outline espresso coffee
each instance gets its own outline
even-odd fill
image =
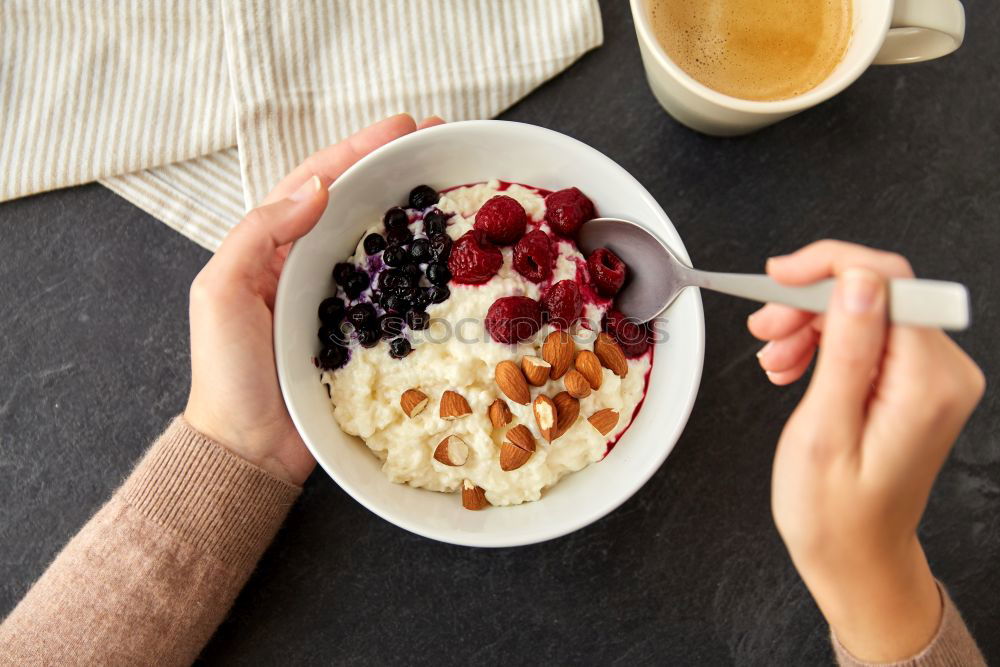
[[[852,21],[852,0],[648,0],[649,14],[655,34],[669,57],[694,79],[724,94],[749,100],[770,101],[791,98],[810,90],[827,78],[843,57],[850,40]]]

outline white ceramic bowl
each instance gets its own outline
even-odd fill
[[[331,186],[328,209],[314,230],[294,245],[286,261],[278,287],[275,314],[275,348],[280,385],[293,422],[319,463],[342,488],[371,511],[406,530],[437,540],[468,546],[495,547],[524,545],[558,537],[598,520],[627,500],[656,472],[676,443],[687,420],[699,386],[704,352],[704,321],[698,290],[686,290],[667,312],[668,341],[657,346],[645,402],[631,427],[606,459],[565,478],[544,493],[540,501],[476,512],[464,510],[457,496],[390,483],[381,471],[379,459],[358,439],[342,432],[334,419],[332,408],[311,359],[319,353],[317,305],[332,292],[331,271],[334,264],[352,254],[362,233],[390,207],[402,203],[413,186],[424,183],[440,188],[498,178],[554,190],[576,185],[594,201],[600,215],[634,219],[646,225],[686,261],[688,256],[675,228],[649,193],[626,171],[595,149],[557,132],[530,125],[499,121],[470,121],[443,125],[408,135],[366,156]]]

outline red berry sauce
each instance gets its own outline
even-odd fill
[[[644,377],[644,391],[642,397],[635,407],[630,418],[627,426],[621,433],[608,443],[606,451],[602,460],[607,456],[632,425],[644,403],[648,390],[649,380],[652,367],[654,352],[654,347],[651,345],[645,354],[649,355],[650,366],[646,371]]]

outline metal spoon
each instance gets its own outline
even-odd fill
[[[634,222],[612,218],[599,218],[588,221],[580,230],[578,245],[588,254],[596,248],[606,247],[620,257],[632,270],[624,288],[616,297],[616,306],[627,316],[643,322],[656,318],[673,302],[685,287],[695,286],[761,302],[774,302],[817,313],[824,312],[832,294],[834,279],[828,279],[806,286],[788,286],[779,284],[766,275],[708,272],[694,269],[682,263],[659,238]],[[957,330],[965,329],[969,323],[968,291],[961,283],[920,279],[890,279],[889,284],[889,315],[892,323]]]

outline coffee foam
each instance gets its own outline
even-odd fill
[[[765,101],[785,99],[799,95],[815,87],[829,76],[843,57],[850,39],[852,21],[850,0],[649,0],[649,14],[654,32],[669,57],[693,78],[722,93],[745,99]]]

